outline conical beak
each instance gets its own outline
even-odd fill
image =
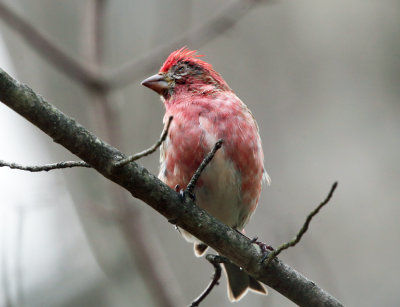
[[[156,74],[144,80],[141,84],[153,90],[159,94],[162,95],[167,89],[168,91],[168,82],[166,81],[164,76],[160,74]]]

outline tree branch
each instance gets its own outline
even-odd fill
[[[182,198],[174,191],[140,165],[133,162],[120,167],[114,167],[114,161],[123,159],[124,155],[115,148],[105,143],[71,118],[61,112],[26,86],[15,80],[6,73],[0,69],[0,100],[5,104],[31,122],[57,142],[89,164],[105,177],[129,191],[133,196],[142,200],[169,220],[177,220],[177,225],[189,232],[199,239],[242,268],[253,277],[271,287],[300,306],[343,306],[340,302],[308,279],[278,259],[268,266],[260,261],[262,254],[259,248],[248,239],[208,214],[200,208],[189,198],[184,198],[184,205],[182,205]]]

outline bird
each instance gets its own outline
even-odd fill
[[[162,65],[158,73],[144,80],[142,84],[158,93],[165,107],[164,124],[173,116],[166,139],[163,143],[160,152],[160,164],[159,179],[172,188],[185,189],[191,178],[207,154],[219,139],[223,140],[222,146],[201,174],[194,190],[196,204],[223,223],[241,232],[257,207],[263,182],[269,183],[270,179],[264,168],[264,158],[258,126],[254,117],[250,110],[238,97],[212,65],[201,59],[204,55],[199,55],[196,50],[190,50],[185,46],[171,53]],[[238,301],[250,290],[264,295],[268,293],[266,287],[232,262],[223,264],[228,279],[228,297],[230,301]],[[208,246],[181,228],[181,233],[186,240],[193,243],[196,256],[203,256]]]

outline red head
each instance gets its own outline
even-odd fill
[[[183,47],[171,53],[166,60],[160,69],[159,73],[166,73],[175,65],[180,62],[189,62],[196,63],[200,66],[202,66],[205,68],[212,69],[211,65],[199,59],[199,58],[204,56],[196,54],[197,50],[190,50],[185,47]]]
[[[230,88],[219,74],[213,69],[212,65],[198,58],[203,56],[201,55],[197,55],[195,50],[190,50],[184,47],[171,53],[162,66],[158,74],[143,81],[142,84],[154,90],[166,98],[174,93],[177,87],[185,88],[188,91],[193,91],[197,90],[202,86],[212,86],[216,89],[221,90],[230,90]]]

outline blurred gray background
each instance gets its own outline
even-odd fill
[[[309,230],[299,245],[283,253],[281,259],[317,283],[348,306],[397,306],[400,302],[399,254],[400,172],[400,3],[396,1],[349,0],[325,1],[306,0],[269,2],[206,0],[202,1],[174,0],[133,1],[129,0],[76,0],[64,1],[42,0],[9,0],[3,2],[71,57],[96,71],[98,65],[106,76],[125,63],[139,59],[122,85],[112,91],[100,93],[92,91],[47,61],[50,54],[43,55],[6,22],[0,18],[0,66],[31,87],[63,111],[127,154],[137,152],[152,145],[162,130],[163,107],[155,93],[141,86],[139,81],[155,73],[169,53],[185,44],[203,54],[253,112],[258,122],[263,143],[266,167],[272,179],[272,185],[263,189],[258,209],[246,229],[247,234],[275,246],[293,237],[304,221],[307,214],[324,199],[334,181],[339,180],[339,186],[332,200],[313,221]],[[0,306],[185,306],[203,290],[214,271],[204,259],[195,258],[190,244],[186,243],[164,218],[91,170],[74,169],[35,174],[1,168],[0,173]],[[0,104],[0,159],[26,164],[42,164],[76,158],[4,106]],[[250,294],[234,306],[294,306],[286,299],[271,289],[268,298]],[[197,32],[170,46],[177,37],[207,21],[227,6],[231,9],[206,33]],[[228,306],[225,278],[204,302],[204,306]],[[158,153],[139,161],[155,174],[158,169]]]

